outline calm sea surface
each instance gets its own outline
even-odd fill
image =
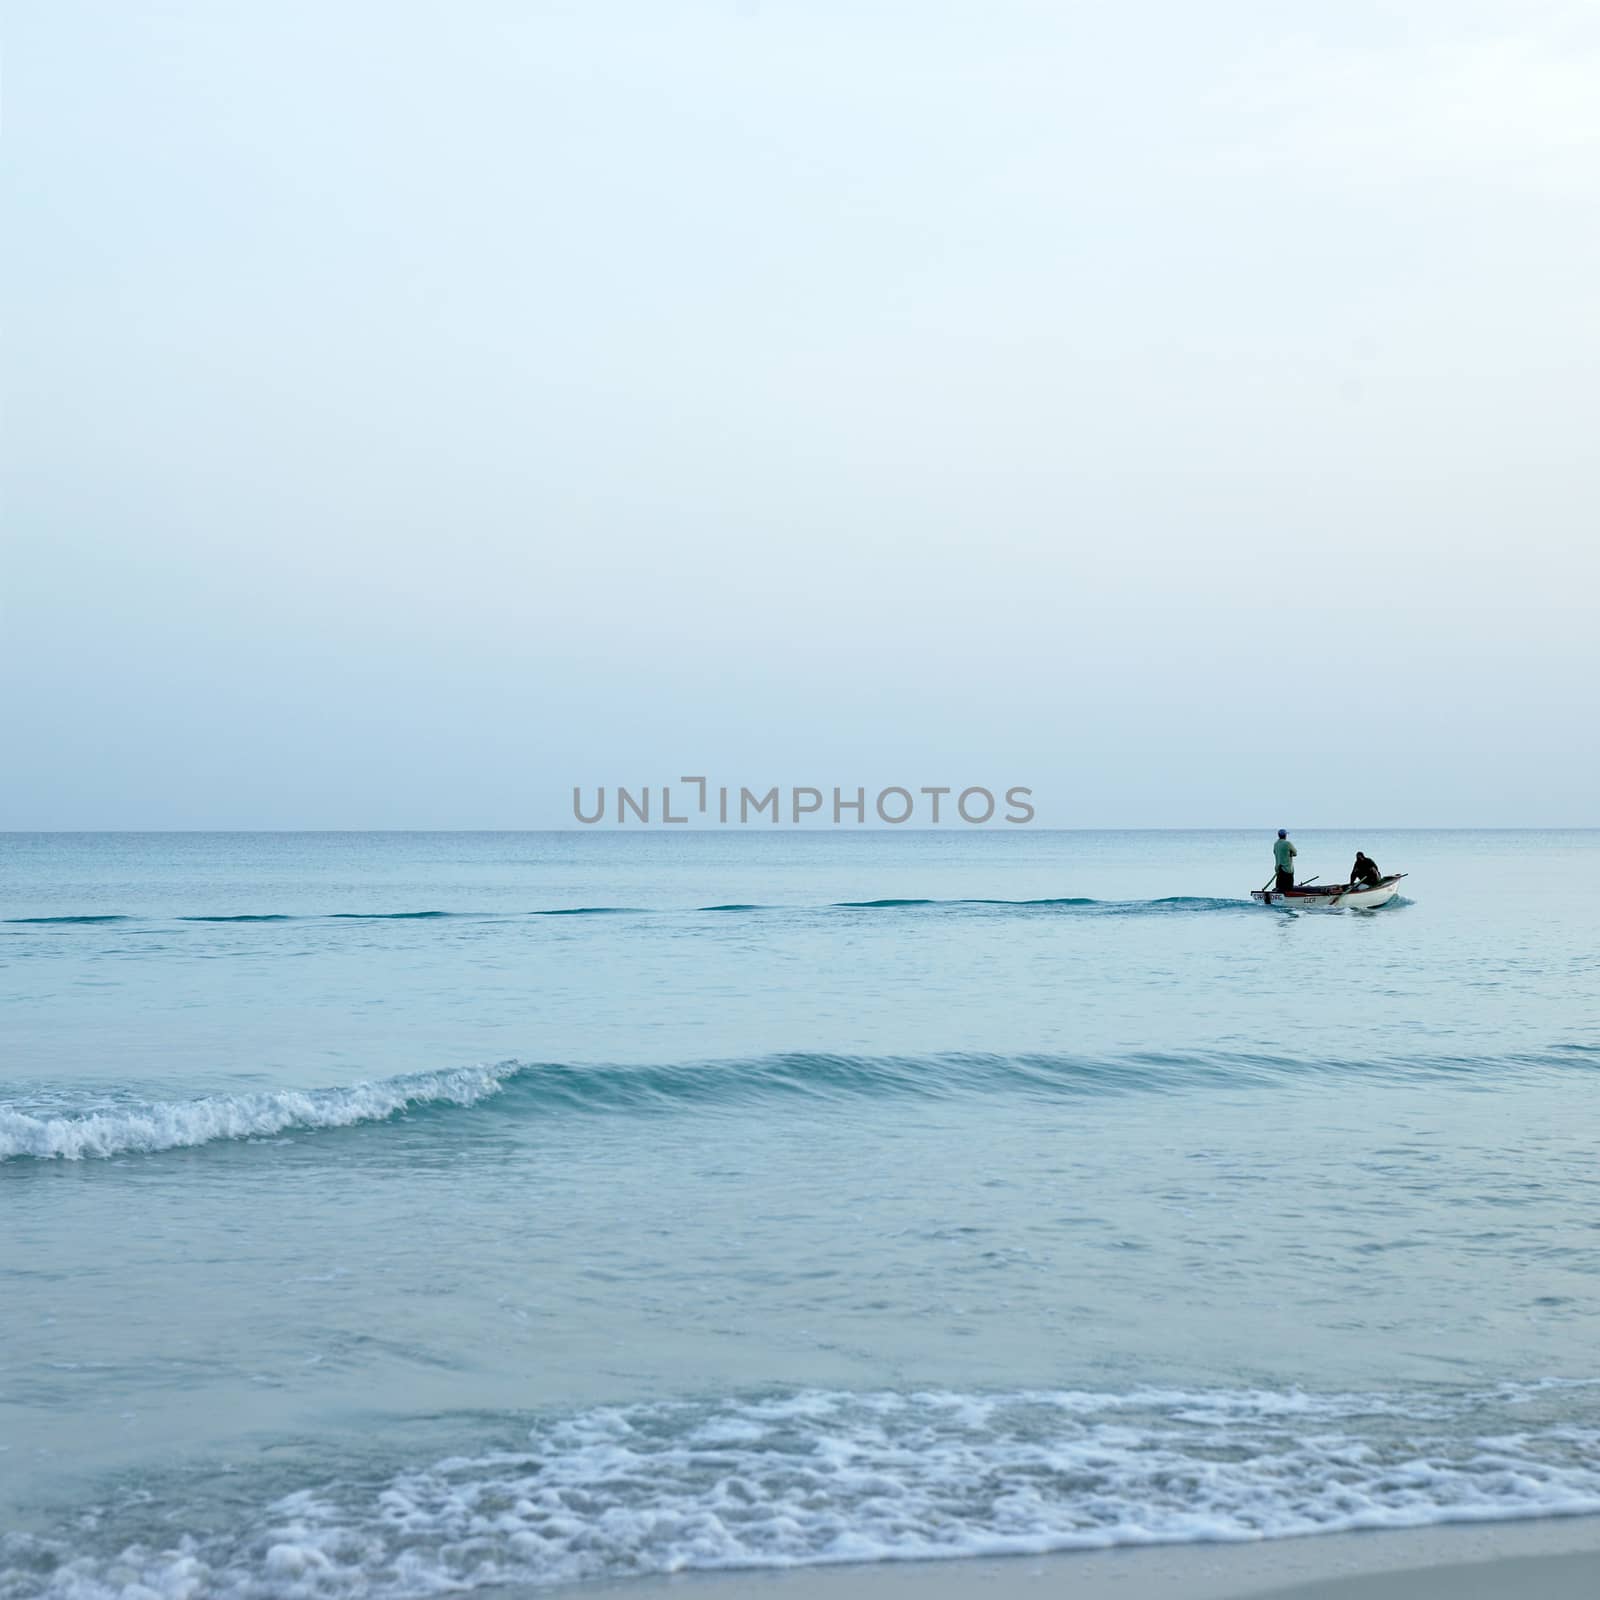
[[[1600,833],[1300,834],[1301,874],[1342,880],[1357,844],[1407,878],[1404,898],[1377,912],[1285,913],[1245,898],[1271,874],[1270,833],[1101,833],[987,832],[0,835],[0,1597],[393,1597],[528,1587],[637,1572],[1286,1535],[1328,1529],[1600,1510]]]

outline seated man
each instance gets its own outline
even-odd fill
[[[1350,876],[1351,888],[1364,887],[1374,887],[1381,882],[1381,872],[1373,860],[1358,849]]]

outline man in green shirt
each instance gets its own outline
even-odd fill
[[[1294,887],[1294,870],[1293,863],[1297,853],[1296,847],[1289,841],[1286,830],[1280,829],[1273,848],[1276,873],[1275,880],[1275,889],[1280,892]]]

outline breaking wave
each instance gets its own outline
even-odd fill
[[[71,1160],[192,1147],[223,1141],[270,1137],[287,1132],[343,1128],[387,1119],[407,1110],[438,1103],[467,1106],[500,1091],[509,1075],[520,1069],[508,1064],[399,1077],[342,1088],[219,1095],[174,1102],[152,1102],[61,1116],[38,1116],[0,1105],[0,1161],[22,1157]]]
[[[46,1600],[97,1600],[133,1595],[409,1600],[445,1593],[699,1570],[762,1569],[1294,1537],[1338,1531],[1600,1513],[1600,1436],[1591,1402],[1568,1391],[1554,1407],[1540,1384],[1469,1393],[1314,1394],[1297,1391],[1138,1389],[1123,1394],[1074,1391],[863,1393],[809,1390],[596,1408],[542,1421],[514,1447],[458,1455],[388,1473],[319,1473],[316,1485],[283,1493],[232,1481],[226,1503],[205,1516],[99,1515],[69,1537],[11,1536],[0,1540],[0,1593]]]
[[[221,1094],[181,1101],[98,1104],[67,1114],[0,1102],[0,1160],[83,1160],[342,1129],[496,1101],[497,1113],[661,1114],[731,1110],[785,1100],[825,1104],[872,1098],[943,1100],[1006,1094],[1043,1100],[1145,1094],[1178,1094],[1220,1089],[1291,1089],[1343,1076],[1390,1083],[1427,1080],[1473,1087],[1525,1072],[1589,1070],[1588,1062],[1558,1048],[1546,1054],[1494,1057],[1440,1056],[1345,1060],[1255,1054],[1134,1052],[1106,1058],[1043,1054],[957,1053],[895,1057],[796,1052],[746,1059],[631,1065],[510,1060],[326,1088]]]

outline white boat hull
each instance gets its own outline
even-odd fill
[[[1406,874],[1396,874],[1384,878],[1374,887],[1352,888],[1348,885],[1308,886],[1285,891],[1273,890],[1257,890],[1252,892],[1251,899],[1267,905],[1297,909],[1373,909],[1389,902],[1398,892],[1399,882]]]

